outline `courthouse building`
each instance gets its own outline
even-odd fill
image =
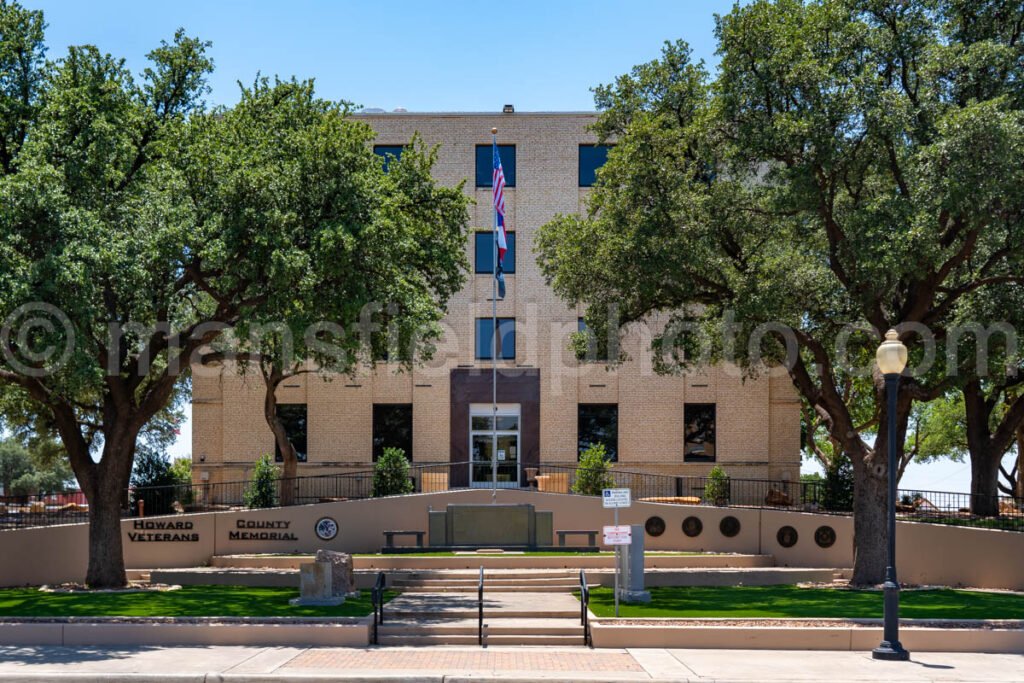
[[[386,164],[418,132],[429,145],[440,145],[434,176],[451,186],[465,180],[465,192],[477,202],[470,208],[472,229],[465,246],[472,269],[465,287],[451,300],[444,324],[446,331],[433,359],[404,373],[385,363],[354,377],[341,376],[325,381],[313,373],[286,380],[278,392],[279,409],[300,455],[299,476],[368,469],[386,446],[401,446],[414,463],[467,463],[453,469],[451,485],[491,485],[491,388],[492,282],[491,129],[495,126],[507,184],[505,194],[509,250],[505,260],[507,295],[498,302],[498,435],[499,485],[524,485],[526,468],[575,463],[587,443],[603,442],[621,470],[681,475],[704,475],[717,462],[733,477],[797,481],[800,462],[800,403],[785,373],[746,378],[726,365],[682,375],[665,376],[654,373],[648,344],[659,320],[631,329],[622,342],[630,360],[616,367],[593,357],[580,361],[569,347],[569,335],[581,329],[583,310],[565,305],[544,282],[532,250],[538,228],[558,214],[584,212],[594,178],[607,153],[587,127],[595,121],[593,113],[365,113],[358,116],[377,131],[375,150]],[[243,377],[229,367],[197,370],[193,385],[193,472],[197,483],[245,480],[257,456],[275,452],[274,439],[263,418],[263,386],[258,371]]]

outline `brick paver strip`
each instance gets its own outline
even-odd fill
[[[473,671],[495,670],[512,671],[625,672],[643,672],[644,670],[629,653],[601,653],[586,651],[548,651],[532,649],[523,649],[516,651],[479,651],[441,648],[433,650],[389,649],[385,650],[331,649],[310,649],[286,663],[285,668],[357,670],[391,669],[427,671],[436,670],[449,672],[454,670]]]

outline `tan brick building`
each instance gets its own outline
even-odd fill
[[[647,345],[657,320],[631,331],[622,343],[631,360],[618,367],[577,360],[568,346],[569,335],[577,331],[582,311],[567,306],[545,285],[532,252],[536,230],[558,213],[584,212],[588,186],[603,155],[588,127],[595,115],[586,113],[433,114],[369,112],[360,116],[378,132],[376,152],[397,154],[417,131],[428,144],[440,144],[435,174],[440,182],[453,185],[466,179],[465,191],[477,202],[471,210],[472,224],[483,236],[470,235],[466,247],[472,270],[466,287],[450,303],[445,335],[432,361],[402,374],[383,364],[375,371],[326,381],[310,374],[287,382],[279,391],[279,402],[288,413],[307,456],[298,473],[319,474],[367,468],[383,445],[405,445],[415,463],[479,461],[479,468],[460,467],[451,484],[489,483],[491,378],[489,353],[491,326],[491,127],[496,127],[506,178],[507,227],[514,238],[506,297],[497,304],[499,323],[499,465],[504,485],[526,482],[523,467],[576,462],[581,442],[604,441],[617,453],[618,469],[701,476],[716,462],[734,477],[796,480],[799,476],[800,417],[798,396],[785,374],[746,379],[726,366],[680,377],[654,374]],[[195,481],[211,482],[244,480],[256,456],[274,452],[274,441],[262,415],[263,384],[257,373],[242,378],[231,370],[197,370],[193,387],[193,459]]]

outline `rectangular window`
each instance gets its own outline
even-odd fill
[[[493,177],[493,156],[492,145],[476,145],[476,188],[492,187]],[[516,145],[498,145],[498,150],[507,187],[516,187]]]
[[[377,461],[386,448],[398,448],[403,450],[408,460],[413,460],[413,406],[409,404],[373,404],[372,425],[373,434],[372,451],[373,461]]]
[[[515,318],[497,318],[499,334],[497,342],[497,358],[504,360],[515,360]],[[493,331],[493,322],[491,318],[477,318],[476,323],[476,360],[490,360]]]
[[[685,404],[684,409],[684,462],[716,462],[716,404]]]
[[[475,255],[474,262],[476,274],[493,274],[494,242],[494,231],[474,233],[475,243]],[[515,232],[506,232],[507,251],[502,262],[504,274],[515,274]]]
[[[579,151],[578,178],[580,187],[590,187],[594,185],[596,181],[597,170],[603,166],[607,160],[608,152],[611,146],[607,145],[579,145]]]
[[[594,333],[587,328],[584,317],[578,318],[578,331],[582,333],[588,333],[588,338],[587,349],[584,356],[578,356],[578,360],[588,362],[607,362],[609,359],[609,345],[607,339],[603,339],[599,340]]]
[[[386,173],[388,170],[389,164],[392,159],[399,160],[403,151],[404,147],[403,145],[374,145],[373,148],[374,153],[383,158],[383,168]]]
[[[612,462],[617,461],[617,425],[618,411],[617,404],[578,404],[578,455],[594,444],[604,444],[607,455]]]
[[[307,404],[278,404],[276,409],[278,417],[284,425],[289,443],[294,447],[298,462],[306,462],[308,453],[307,446]],[[280,463],[284,460],[279,446],[275,442],[275,461]]]

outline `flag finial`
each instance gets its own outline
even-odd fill
[[[491,129],[491,131],[492,135],[496,135],[497,131],[497,128],[495,127]]]

